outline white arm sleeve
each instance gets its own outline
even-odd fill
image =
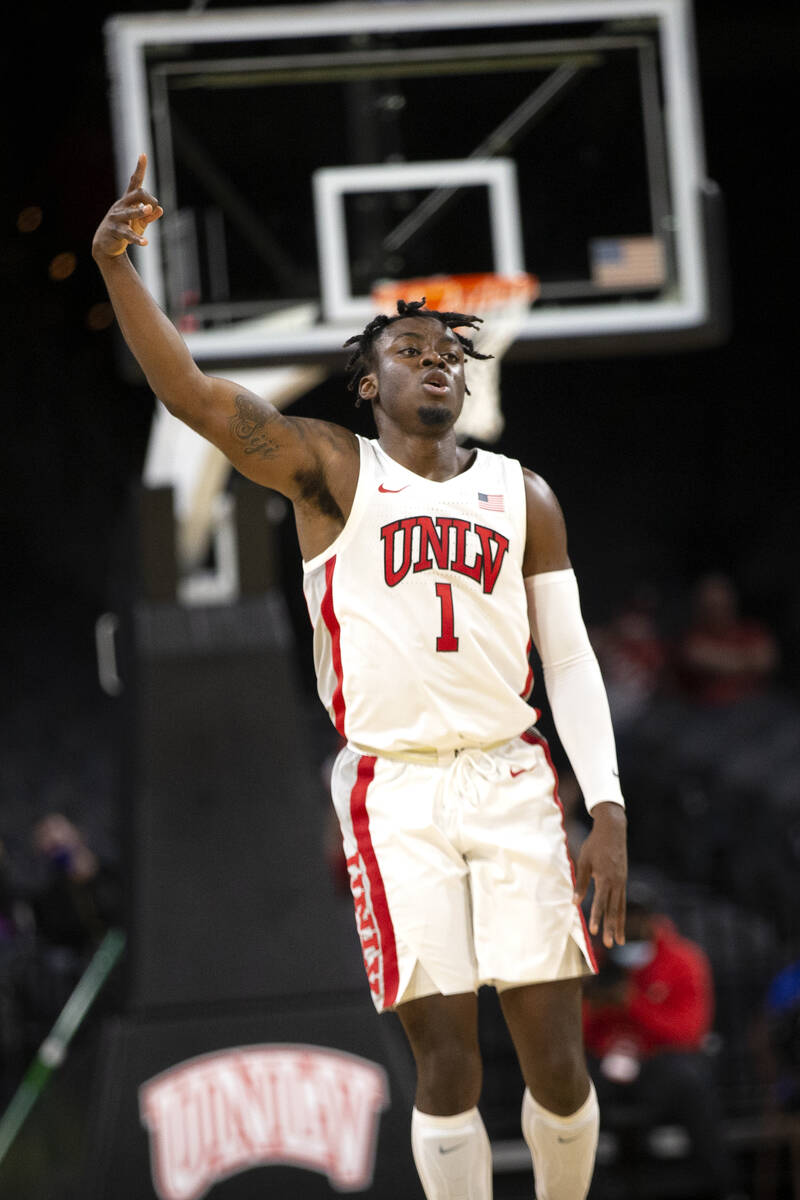
[[[620,788],[614,736],[606,693],[599,666],[582,617],[577,582],[573,569],[566,569],[532,576],[525,579],[531,634],[543,665],[545,686],[556,729],[582,791],[587,810],[603,800],[625,805]]]

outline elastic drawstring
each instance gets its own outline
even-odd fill
[[[482,799],[475,773],[488,782],[501,777],[503,762],[480,748],[470,747],[457,752],[453,762],[449,769],[452,783],[467,802],[473,807],[477,807]]]

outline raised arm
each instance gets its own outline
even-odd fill
[[[581,903],[593,877],[595,886],[589,925],[594,935],[602,929],[605,946],[624,941],[626,878],[627,874],[626,819],[618,772],[613,732],[603,680],[582,619],[577,585],[568,555],[566,529],[560,506],[548,485],[537,475],[526,471],[527,530],[526,551],[523,566],[532,636],[543,665],[545,685],[556,728],[588,806],[594,826],[582,846],[577,865],[576,900]]]
[[[144,187],[146,156],[141,154],[125,194],[113,204],[98,227],[93,242],[93,256],[103,276],[122,334],[145,374],[151,388],[168,410],[216,445],[240,472],[257,482],[281,492],[302,508],[347,516],[355,487],[358,467],[358,446],[353,434],[331,423],[284,416],[271,404],[230,381],[205,375],[194,362],[182,337],[147,290],[126,254],[128,244],[147,246],[146,228],[163,215],[163,209]]]

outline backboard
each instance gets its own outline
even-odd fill
[[[690,0],[466,0],[462,3],[354,3],[115,16],[106,25],[120,185],[126,183],[140,150],[149,153],[148,183],[167,212],[134,259],[147,285],[183,332],[194,358],[208,367],[342,364],[342,342],[371,317],[370,290],[379,280],[474,271],[529,271],[540,281],[540,295],[522,323],[511,355],[573,353],[580,345],[623,352],[713,337],[715,293],[708,224],[710,187],[704,175]]]

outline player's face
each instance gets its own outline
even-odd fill
[[[392,323],[382,332],[375,345],[376,370],[367,379],[374,380],[362,394],[382,409],[385,415],[407,432],[419,432],[424,429],[441,432],[451,428],[461,411],[465,389],[463,348],[454,332],[435,319],[420,317],[407,317]]]

